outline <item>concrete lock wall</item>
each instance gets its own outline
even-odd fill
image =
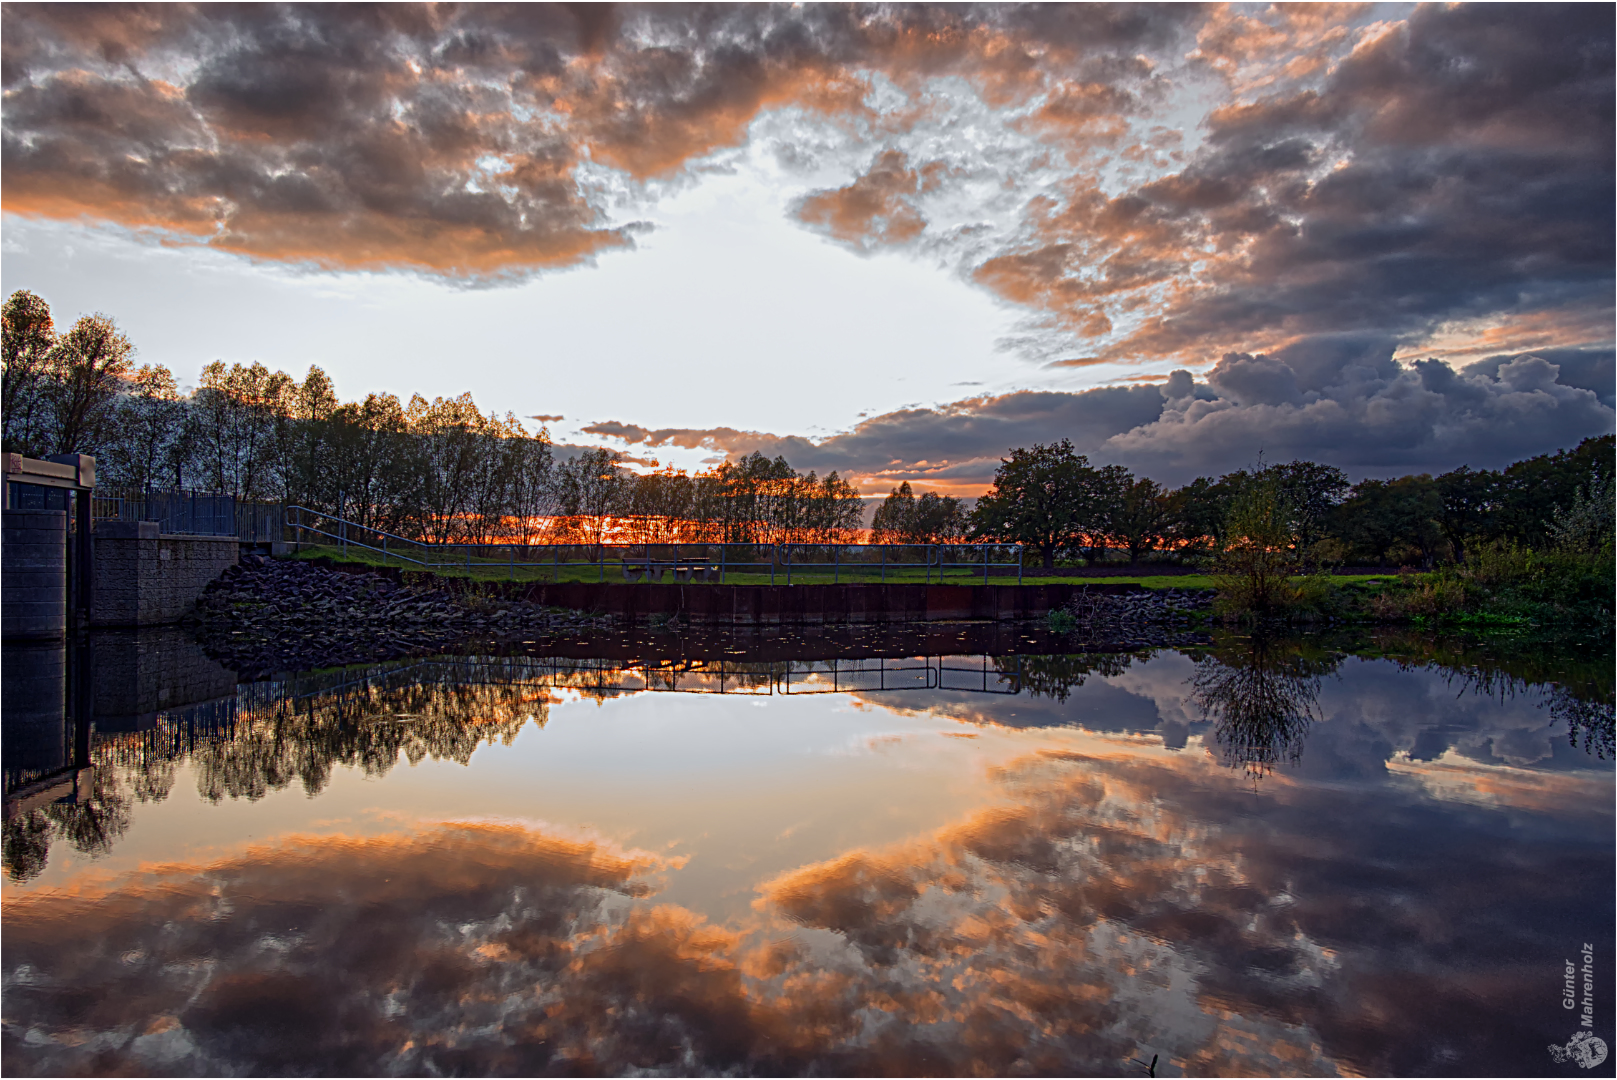
[[[92,624],[98,626],[154,626],[178,622],[191,609],[205,587],[238,561],[239,545],[237,538],[160,534],[155,522],[101,522],[95,531]]]
[[[67,578],[66,512],[61,510],[6,510],[0,520],[0,636],[8,640],[49,640],[63,637],[66,628]]]

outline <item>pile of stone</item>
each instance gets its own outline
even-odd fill
[[[199,599],[195,613],[201,642],[210,654],[245,677],[426,654],[468,640],[492,642],[525,640],[543,632],[609,625],[606,617],[500,598],[441,582],[427,585],[405,585],[378,573],[346,573],[306,562],[248,556],[213,583]]]
[[[1074,597],[1062,611],[1066,619],[1052,618],[1052,629],[1061,623],[1068,639],[1075,643],[1104,643],[1110,646],[1141,647],[1196,645],[1210,641],[1209,635],[1198,629],[1213,606],[1215,593],[1204,589],[1171,588],[1121,593],[1082,593]]]

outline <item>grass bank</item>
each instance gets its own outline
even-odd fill
[[[1611,553],[1539,552],[1496,545],[1473,555],[1463,564],[1420,573],[1391,573],[1378,578],[1344,578],[1327,575],[1296,576],[1286,579],[1280,603],[1272,605],[1263,620],[1304,624],[1324,622],[1477,631],[1580,631],[1611,636],[1613,623],[1614,569]],[[1241,602],[1241,590],[1221,578],[1220,616],[1234,621],[1252,621],[1257,616]]]
[[[555,583],[624,582],[622,563],[609,560],[605,564],[524,562],[518,559],[468,556],[453,562],[438,563],[429,568],[357,546],[345,551],[338,545],[309,545],[290,556],[298,560],[323,560],[381,568],[388,567],[450,579]],[[792,584],[982,584],[982,572],[964,569],[932,570],[929,574],[924,567],[887,567],[885,578],[867,568],[844,566],[838,573],[815,564],[811,568],[793,567],[791,578]],[[1059,584],[1138,584],[1150,589],[1184,588],[1211,589],[1214,581],[1205,574],[1088,575],[1059,571],[1053,574],[1023,572],[1022,585]],[[724,583],[735,585],[771,585],[769,572],[726,571]],[[1001,585],[1018,583],[1013,574],[991,573],[987,583]],[[773,584],[787,583],[783,567],[775,572]],[[664,574],[663,583],[672,583],[673,574]],[[1358,579],[1344,576],[1339,579],[1344,584]]]

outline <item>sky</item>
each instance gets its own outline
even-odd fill
[[[559,445],[609,445],[636,460],[694,468],[757,450],[824,473],[834,468],[874,495],[902,481],[951,494],[978,494],[1011,447],[1069,439],[1079,451],[1170,483],[1293,456],[1340,464],[1354,478],[1502,464],[1613,431],[1613,8],[1608,5],[1192,5],[1023,7],[384,5],[380,6],[4,5],[0,36],[0,280],[44,296],[60,321],[102,310],[185,385],[212,359],[331,374],[342,397],[472,394],[481,407],[543,423]]]

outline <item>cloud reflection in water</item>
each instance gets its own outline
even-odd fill
[[[5,903],[5,1065],[8,1072],[336,1073],[777,1072],[988,1074],[1116,1072],[1139,1044],[1157,1045],[1190,1073],[1418,1072],[1515,1061],[1541,1044],[1538,1015],[1520,1002],[1524,959],[1545,956],[1595,923],[1609,871],[1580,831],[1540,821],[1528,829],[1478,808],[1458,832],[1420,795],[1332,790],[1275,775],[1260,802],[1207,755],[1173,754],[1138,738],[1093,739],[1092,750],[1029,753],[998,771],[1001,800],[929,835],[882,850],[853,850],[762,883],[751,919],[722,927],[654,898],[668,861],[506,824],[431,824],[416,833],[359,839],[295,837],[211,863],[155,865],[104,888],[12,894]]]

